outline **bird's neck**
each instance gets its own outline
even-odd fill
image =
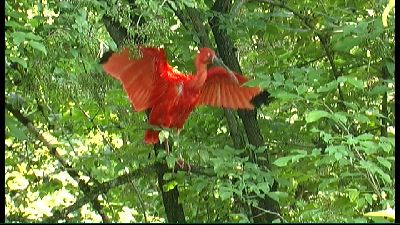
[[[196,73],[192,80],[189,82],[189,86],[194,89],[201,89],[201,88],[205,82],[207,78],[207,66],[206,64],[196,63]]]

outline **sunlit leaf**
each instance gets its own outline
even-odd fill
[[[390,12],[395,6],[395,0],[389,0],[389,1],[382,14],[382,22],[384,27],[387,27],[388,26],[387,19]]]
[[[360,193],[357,189],[348,189],[347,192],[348,190],[350,201],[352,202],[356,201],[356,200],[358,197]]]
[[[385,210],[382,210],[378,211],[365,213],[364,216],[371,217],[380,217],[387,218],[392,221],[395,220],[395,210],[389,207]]]

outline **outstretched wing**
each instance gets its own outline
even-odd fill
[[[259,94],[261,91],[261,89],[257,87],[252,87],[240,86],[244,83],[249,80],[240,74],[234,73],[236,80],[222,67],[214,67],[207,71],[207,78],[202,88],[200,93],[199,104],[200,104],[218,107],[222,107],[234,109],[253,109],[254,107],[251,102],[252,98]]]
[[[169,68],[167,62],[164,50],[156,48],[140,48],[141,53],[141,57],[137,59],[131,58],[129,54],[129,50],[126,48],[121,52],[112,54],[103,65],[103,68],[108,74],[121,81],[123,87],[136,111],[143,111],[152,106],[151,98],[152,90],[156,87],[158,82],[162,82],[161,75],[163,71]]]

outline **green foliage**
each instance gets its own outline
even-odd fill
[[[202,168],[204,173],[187,173],[174,171],[164,175],[165,187],[159,187],[155,173],[137,177],[100,194],[97,198],[111,222],[166,222],[166,217],[160,189],[169,190],[178,187],[187,222],[253,222],[249,212],[254,207],[262,207],[256,199],[267,196],[277,201],[281,210],[275,222],[369,222],[370,218],[363,215],[369,212],[377,212],[394,206],[394,5],[393,1],[324,1],[323,5],[310,1],[285,1],[287,8],[261,1],[235,1],[230,13],[222,16],[211,10],[214,1],[152,1],[136,0],[134,6],[125,1],[74,1],[5,1],[5,66],[6,102],[21,112],[57,150],[58,154],[78,173],[78,178],[71,177],[67,170],[41,140],[14,115],[6,109],[5,170],[5,184],[6,216],[8,222],[40,222],[86,196],[78,182],[83,182],[92,188],[165,159],[169,168],[173,169],[176,161],[181,158],[194,167]],[[246,76],[255,78],[246,84],[260,87],[269,91],[274,101],[258,110],[258,121],[266,146],[234,149],[223,110],[203,106],[194,111],[179,134],[172,130],[162,130],[160,140],[170,139],[174,150],[169,155],[161,154],[156,159],[151,146],[144,145],[143,136],[147,126],[145,113],[134,113],[120,83],[104,74],[98,60],[107,49],[117,50],[117,46],[108,33],[103,20],[106,15],[117,21],[128,30],[130,37],[140,35],[148,37],[145,44],[164,47],[171,63],[183,72],[194,72],[193,59],[199,44],[199,38],[191,27],[185,27],[176,15],[176,11],[185,12],[188,6],[197,9],[204,25],[211,16],[218,16],[236,47],[242,70]],[[65,222],[99,222],[103,219],[92,204],[88,203],[68,215]],[[132,23],[133,14],[139,15],[147,22],[141,26]],[[271,168],[263,167],[261,162],[270,162]],[[271,190],[275,180],[278,186],[277,190]],[[255,157],[244,157],[245,153],[252,153]]]

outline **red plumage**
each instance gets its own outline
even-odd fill
[[[181,129],[184,123],[194,108],[200,105],[205,105],[235,109],[253,109],[254,107],[250,102],[252,98],[261,92],[261,89],[257,87],[248,87],[242,86],[248,79],[236,73],[229,72],[222,67],[213,67],[207,71],[207,65],[211,63],[216,57],[213,50],[206,48],[202,48],[196,58],[195,66],[197,70],[195,76],[188,76],[176,70],[168,64],[164,50],[157,48],[140,48],[141,57],[136,59],[130,58],[128,49],[124,49],[121,53],[112,54],[108,60],[103,66],[104,70],[109,74],[120,81],[132,104],[135,111],[143,111],[150,108],[150,113],[148,123],[160,127],[174,128]],[[148,129],[145,135],[145,143],[150,144],[154,144],[158,142],[158,135],[159,131]]]

